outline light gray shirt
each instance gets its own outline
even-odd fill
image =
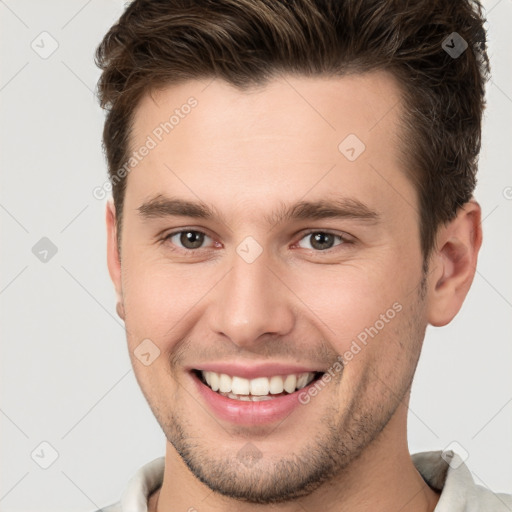
[[[504,494],[497,494],[475,483],[469,470],[460,457],[452,451],[445,452],[434,451],[414,454],[411,459],[418,471],[429,486],[442,493],[434,512],[512,512],[512,495]],[[129,481],[126,488],[118,502],[95,512],[147,512],[147,503],[149,495],[162,485],[165,461],[165,457],[160,457],[141,467]]]

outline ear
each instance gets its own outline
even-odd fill
[[[434,326],[442,326],[447,324],[453,319],[460,309],[472,283],[475,274],[478,254],[482,242],[481,211],[480,205],[472,199],[459,209],[456,218],[440,228],[436,237],[437,245],[431,257],[429,268],[433,269],[429,278],[428,301],[428,322]]]
[[[107,263],[110,276],[115,288],[117,299],[117,305],[116,309],[119,316],[124,320],[124,310],[122,289],[121,280],[121,265],[119,249],[117,241],[116,211],[112,198],[107,201],[106,210],[107,244]]]

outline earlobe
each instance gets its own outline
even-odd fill
[[[117,297],[117,302],[118,304],[116,308],[119,316],[124,319],[124,313],[121,280],[121,265],[117,240],[117,236],[116,215],[115,206],[112,199],[107,202],[106,209],[107,246],[107,264],[110,276],[115,288]],[[122,315],[119,313],[121,308]]]
[[[116,307],[116,311],[119,317],[123,320],[125,320],[125,315],[124,306],[122,302],[117,302]]]
[[[478,203],[472,199],[460,209],[455,219],[440,227],[437,236],[437,248],[431,258],[430,265],[434,270],[431,275],[428,296],[428,322],[434,326],[442,326],[447,324],[453,319],[460,309],[470,288],[475,274],[478,254],[482,241],[481,216],[481,209]]]

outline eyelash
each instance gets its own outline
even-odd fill
[[[299,240],[293,245],[296,245],[306,237],[312,234],[318,234],[318,233],[331,235],[342,241],[333,247],[325,250],[305,249],[305,250],[320,254],[323,253],[331,254],[338,247],[347,245],[351,245],[355,242],[346,235],[340,235],[339,233],[335,233],[329,230],[311,229],[311,230],[304,232]],[[173,236],[184,233],[191,232],[205,235],[206,237],[213,238],[202,231],[194,229],[181,229],[167,234],[161,240],[162,243],[171,243],[170,240]],[[186,255],[191,255],[196,252],[206,248],[201,247],[196,249],[189,249],[178,247],[174,244],[173,250],[180,252]]]

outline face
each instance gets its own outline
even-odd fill
[[[407,396],[427,325],[416,194],[401,160],[398,140],[399,90],[391,75],[379,72],[336,78],[279,77],[260,87],[242,92],[220,80],[209,82],[192,81],[164,89],[142,99],[135,113],[131,150],[152,146],[128,174],[122,226],[120,267],[110,250],[110,269],[123,305],[130,355],[138,382],[167,439],[197,478],[221,494],[257,503],[276,503],[307,494],[345,469],[392,427],[399,403]],[[245,395],[250,387],[263,400],[241,400],[212,391],[195,370],[207,370],[212,387],[220,373],[240,378],[220,377],[220,385]],[[295,389],[291,374],[313,373],[297,384],[303,389],[279,395],[280,381]],[[172,128],[164,124],[175,111]],[[271,394],[267,395],[264,376],[268,378]]]

